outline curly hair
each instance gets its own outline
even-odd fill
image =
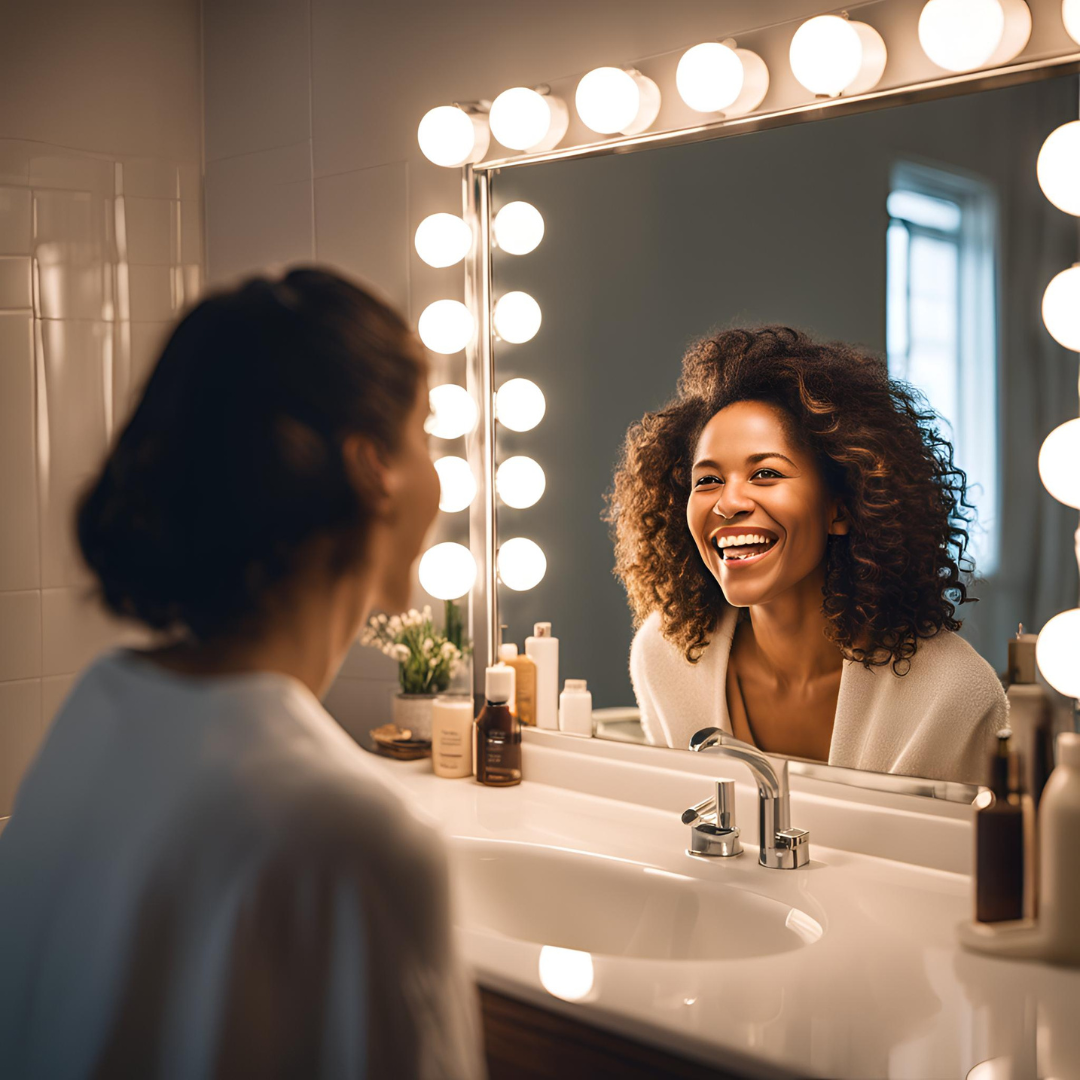
[[[883,360],[842,343],[817,343],[801,332],[782,326],[724,330],[694,342],[684,357],[676,395],[666,406],[645,416],[629,428],[604,517],[613,527],[617,575],[624,584],[637,627],[654,611],[659,612],[663,636],[682,649],[690,662],[699,660],[727,603],[717,582],[701,558],[685,520],[693,457],[702,428],[719,410],[740,401],[756,401],[779,407],[789,420],[796,441],[815,456],[829,489],[840,499],[851,525],[848,535],[828,539],[823,604],[828,636],[848,658],[869,667],[891,664],[898,675],[907,672],[920,640],[961,626],[955,611],[970,599],[963,578],[973,567],[965,554],[973,511],[967,499],[965,474],[954,464],[952,445],[937,431],[938,417],[914,388],[889,377]]]

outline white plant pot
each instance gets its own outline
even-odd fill
[[[436,695],[432,694],[414,694],[398,692],[394,696],[392,702],[392,718],[398,729],[408,729],[413,733],[413,737],[430,740],[432,735],[432,723],[433,705]]]

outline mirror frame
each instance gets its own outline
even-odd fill
[[[495,383],[493,309],[493,253],[491,213],[493,183],[501,171],[550,162],[588,158],[706,141],[839,116],[850,115],[1016,85],[1080,72],[1080,50],[1065,54],[964,73],[848,97],[843,96],[681,128],[620,137],[549,151],[487,160],[462,168],[463,217],[473,230],[474,247],[465,261],[464,303],[474,317],[477,333],[466,349],[466,389],[480,406],[480,421],[466,442],[467,459],[479,483],[480,496],[469,510],[470,549],[479,569],[469,602],[475,655],[485,657],[486,664],[496,663],[499,636],[498,581],[495,557],[498,544],[495,482]],[[969,803],[979,789],[967,784],[863,771],[788,758],[791,773],[854,787]]]

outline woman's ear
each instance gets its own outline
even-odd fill
[[[831,517],[828,529],[828,535],[846,535],[850,532],[851,522],[842,504],[838,501],[834,501],[831,506],[830,517]]]
[[[371,499],[381,511],[390,499],[393,483],[392,470],[377,446],[373,441],[358,433],[352,433],[346,437],[342,445],[342,455],[346,474],[356,490]]]

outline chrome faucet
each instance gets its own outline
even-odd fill
[[[809,862],[809,831],[791,828],[787,761],[776,763],[754,746],[737,739],[714,726],[697,731],[691,738],[689,748],[698,752],[710,752],[740,760],[749,768],[756,781],[759,797],[759,863],[765,867],[795,869]],[[692,833],[691,853],[698,855],[720,855],[737,854],[729,844],[710,843],[713,831],[722,826],[737,846],[739,833],[734,824],[734,806],[729,782],[718,783],[716,800],[708,799],[683,813],[683,822],[691,825]],[[706,819],[714,813],[717,821],[710,823]]]

